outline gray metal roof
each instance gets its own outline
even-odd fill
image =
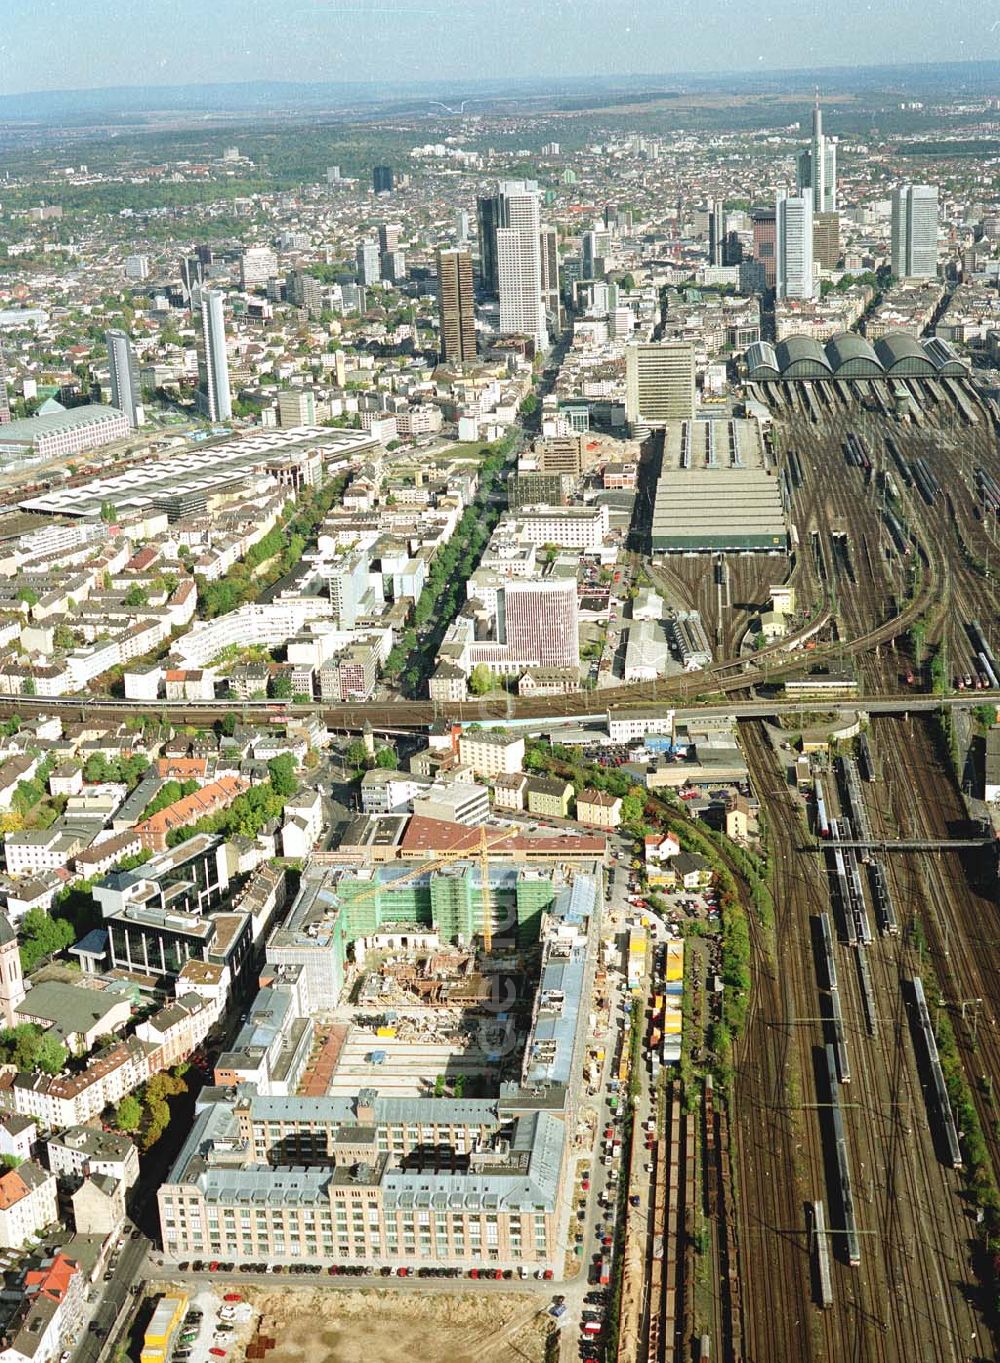
[[[890,375],[895,367],[907,361],[914,362],[930,376],[936,372],[932,361],[928,357],[919,339],[908,332],[891,332],[877,339],[875,343],[875,349],[886,373]]]
[[[825,351],[818,341],[811,337],[795,335],[778,342],[775,349],[779,369],[783,373],[793,366],[802,366],[815,367],[820,376],[824,373],[833,372]]]
[[[832,369],[836,372],[844,365],[850,362],[860,373],[862,369],[874,376],[881,374],[881,365],[874,349],[866,338],[855,332],[843,332],[827,341],[825,350]]]
[[[11,421],[0,428],[0,443],[30,444],[35,442],[41,435],[75,429],[120,418],[122,414],[118,409],[100,404],[90,404],[55,412]]]

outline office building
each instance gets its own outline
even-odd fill
[[[812,133],[810,145],[799,152],[797,159],[797,177],[799,194],[810,193],[815,213],[832,213],[836,211],[836,139],[826,137],[823,132],[822,113],[817,96],[812,115]]]
[[[501,214],[505,225],[497,229],[497,264],[501,335],[521,335],[531,339],[537,350],[544,350],[549,342],[542,295],[541,228],[539,217],[539,195],[537,183],[529,181],[507,181],[500,184]]]
[[[267,246],[252,246],[243,251],[240,258],[240,278],[241,288],[245,290],[264,286],[270,278],[275,277],[278,272],[278,263],[275,251]]]
[[[725,229],[725,219],[723,202],[719,200],[713,200],[709,202],[708,217],[708,265],[713,266],[722,266],[724,262],[723,258]]]
[[[743,244],[737,231],[731,231],[726,234],[722,248],[722,266],[727,267],[742,265],[744,257]]]
[[[373,168],[373,189],[376,194],[390,192],[394,189],[394,172],[390,166],[378,165]]]
[[[278,409],[280,426],[284,429],[316,425],[315,395],[312,389],[292,389],[278,392]]]
[[[695,409],[695,360],[693,344],[684,340],[655,343],[635,343],[626,347],[626,417],[631,426],[662,426],[668,421],[691,420]]]
[[[812,299],[814,295],[813,240],[813,205],[809,191],[797,196],[779,195],[776,206],[776,288],[778,298]]]
[[[840,218],[837,212],[821,213],[816,212],[813,217],[813,256],[823,269],[830,270],[836,269],[840,258]]]
[[[318,319],[323,310],[324,304],[323,286],[318,278],[301,270],[293,270],[286,277],[286,295],[288,303],[303,308],[307,311],[311,319]]]
[[[126,415],[131,428],[135,429],[145,424],[145,417],[141,394],[137,361],[128,335],[123,331],[115,329],[106,333],[109,363],[111,395],[111,405]]]
[[[149,277],[149,257],[142,254],[126,255],[124,263],[125,275],[128,280],[142,281]]]
[[[402,282],[406,276],[406,257],[404,251],[398,248],[382,252],[380,256],[380,270],[381,278],[389,282],[397,284]]]
[[[506,645],[511,658],[547,667],[579,667],[579,629],[578,602],[575,578],[537,580],[510,580],[498,594],[498,634],[500,642]]]
[[[200,305],[200,325],[198,335],[198,374],[199,382],[197,399],[199,408],[211,421],[224,421],[231,418],[232,410],[222,291],[209,289],[202,291]]]
[[[611,244],[611,236],[608,231],[592,230],[584,233],[581,240],[581,280],[590,280],[602,278],[604,274],[606,257],[610,254]]]
[[[486,295],[497,297],[499,286],[498,279],[496,234],[499,227],[503,225],[501,218],[502,207],[499,195],[494,195],[477,199],[477,226],[479,245],[480,273],[481,286]]]
[[[562,313],[559,277],[558,235],[556,229],[551,227],[542,227],[540,237],[541,283],[543,306],[550,334],[558,335],[562,330]]]
[[[455,219],[455,231],[457,240],[460,245],[468,241],[470,234],[470,220],[469,213],[465,210],[456,210]]]
[[[776,210],[772,207],[756,207],[751,210],[754,258],[763,267],[765,287],[774,290],[776,283]]]
[[[11,420],[11,416],[6,378],[6,367],[2,351],[0,351],[0,425],[8,424]]]
[[[437,253],[438,291],[438,305],[441,334],[441,359],[448,364],[464,364],[476,358],[476,341],[472,258],[469,249],[460,248],[451,250],[439,249]]]
[[[95,449],[128,437],[131,429],[127,417],[120,410],[97,404],[90,404],[58,412],[11,421],[0,425],[0,455],[14,458],[32,453],[44,458],[76,455],[86,450]]]
[[[379,249],[377,241],[366,241],[357,246],[356,257],[356,271],[358,285],[369,286],[377,283],[380,277],[381,262]]]
[[[378,229],[379,247],[381,253],[395,251],[399,246],[403,229],[399,223],[387,223],[380,224]]]
[[[938,191],[937,186],[905,184],[894,190],[892,202],[891,239],[892,273],[898,278],[933,278],[937,275]]]

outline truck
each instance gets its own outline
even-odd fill
[[[598,1281],[601,1286],[607,1286],[610,1282],[610,1264],[607,1256],[603,1256],[600,1261],[598,1267]]]

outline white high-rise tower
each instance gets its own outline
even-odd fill
[[[135,354],[128,335],[122,330],[113,329],[106,333],[109,363],[111,394],[111,404],[127,416],[131,427],[135,429],[145,424],[145,416]]]
[[[813,199],[809,190],[797,196],[791,197],[779,194],[776,205],[776,286],[778,298],[811,299],[814,294],[813,236]]]
[[[938,190],[937,186],[904,184],[894,191],[892,203],[891,238],[892,272],[897,278],[933,278],[937,275],[938,209]]]
[[[823,132],[822,112],[817,95],[812,115],[812,132],[810,145],[800,151],[797,160],[798,187],[800,194],[807,190],[811,192],[814,211],[818,213],[831,213],[837,211],[837,189],[836,139],[826,137]]]
[[[199,408],[212,422],[231,419],[232,409],[223,306],[223,293],[217,289],[202,290],[200,304],[200,333],[198,339],[198,366],[199,378],[198,401]]]
[[[537,350],[544,350],[549,343],[542,289],[542,274],[539,197],[537,183],[529,181],[508,181],[500,183],[499,196],[502,206],[501,221],[505,224],[496,231],[496,249],[501,333],[525,335],[533,338]]]

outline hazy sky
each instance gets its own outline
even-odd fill
[[[272,79],[305,80],[454,79],[476,74],[521,76],[762,69],[1000,57],[1000,0],[81,0],[0,0],[0,95],[32,90]]]

